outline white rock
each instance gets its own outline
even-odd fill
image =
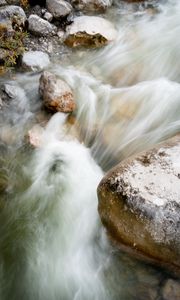
[[[45,69],[49,64],[50,62],[48,54],[45,53],[41,51],[27,51],[29,52],[25,52],[22,57],[22,64],[23,68],[32,71],[37,71]]]
[[[43,17],[45,17],[43,18],[49,22],[51,22],[53,18],[53,16],[50,12],[46,12]]]

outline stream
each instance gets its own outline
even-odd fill
[[[161,287],[163,282],[169,275],[164,270],[139,261],[113,246],[109,241],[100,221],[97,208],[98,204],[96,189],[105,172],[124,159],[174,135],[180,131],[180,44],[179,40],[180,30],[180,1],[168,0],[155,5],[155,9],[144,7],[136,10],[136,5],[126,5],[117,1],[116,6],[109,9],[105,15],[115,26],[118,32],[117,40],[104,48],[93,50],[82,49],[74,50],[65,49],[63,55],[54,55],[48,70],[66,81],[72,88],[77,105],[77,110],[71,119],[62,113],[57,113],[51,117],[43,110],[38,90],[40,73],[15,73],[1,77],[0,81],[16,87],[17,95],[0,113],[0,147],[1,155],[0,180],[8,183],[5,192],[1,193],[0,206],[0,300],[152,300],[162,300]],[[27,132],[36,124],[43,126],[41,147],[33,149],[27,141]]]

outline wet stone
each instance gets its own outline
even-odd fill
[[[146,259],[149,259],[178,274],[180,273],[180,225],[179,221],[180,207],[180,183],[179,179],[180,169],[180,158],[179,154],[180,148],[180,135],[175,137],[146,152],[141,153],[122,162],[106,175],[98,187],[99,203],[99,213],[103,223],[112,237],[121,247],[121,244],[136,255],[142,256]]]
[[[53,112],[58,112],[56,111],[67,113],[69,113],[75,110],[76,106],[74,99],[72,90],[71,89],[66,82],[58,78],[53,74],[49,72],[46,71],[41,75],[40,80],[40,88],[39,86],[40,94],[43,99],[45,107],[49,110]]]

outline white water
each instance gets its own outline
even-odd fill
[[[176,1],[170,1],[159,6],[160,13],[152,18],[143,11],[140,16],[129,9],[111,10],[107,16],[112,19],[119,33],[117,41],[104,49],[91,52],[83,51],[75,51],[68,65],[55,60],[49,70],[67,81],[73,89],[78,107],[75,124],[70,128],[64,125],[64,116],[60,114],[55,115],[46,126],[42,139],[42,146],[32,154],[22,148],[24,136],[35,121],[40,107],[38,92],[38,75],[27,75],[17,74],[16,83],[23,87],[26,95],[22,94],[3,112],[0,134],[5,153],[3,157],[9,178],[9,185],[6,192],[6,202],[0,202],[0,300],[87,300],[91,299],[104,300],[148,299],[148,294],[141,295],[141,285],[136,295],[136,287],[130,291],[132,276],[138,277],[139,266],[130,267],[131,263],[113,262],[113,251],[108,244],[97,213],[97,203],[96,188],[103,175],[102,169],[107,170],[124,158],[180,131],[180,94],[179,75],[180,65],[178,57],[180,45],[178,38],[180,29],[180,4]],[[145,278],[151,278],[151,268]],[[14,84],[14,80],[9,80],[9,84]],[[157,291],[157,283],[152,286]],[[155,274],[153,278],[157,279],[159,275]],[[16,103],[21,103],[19,110]],[[134,279],[136,285],[139,281]],[[18,134],[18,139],[13,138]],[[21,156],[25,157],[25,163]]]

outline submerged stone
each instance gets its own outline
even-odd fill
[[[148,151],[128,159],[122,162],[108,173],[101,182],[98,188],[99,206],[99,213],[102,221],[110,235],[119,245],[125,247],[128,251],[133,249],[135,254],[144,256],[158,262],[161,266],[166,266],[177,273],[180,273],[180,224],[179,220],[180,206],[180,134],[164,143]]]

